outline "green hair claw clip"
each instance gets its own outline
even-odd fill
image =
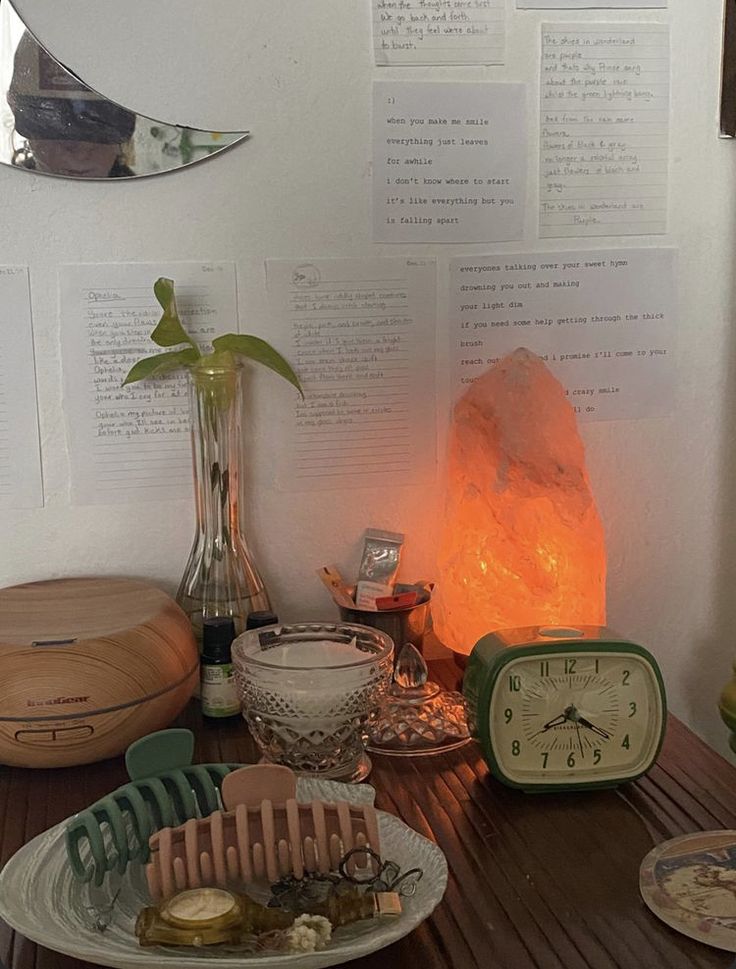
[[[167,729],[141,738],[129,747],[124,758],[130,781],[71,818],[66,830],[66,844],[69,861],[75,876],[82,881],[101,885],[108,870],[123,874],[131,861],[147,862],[149,858],[149,837],[161,828],[179,825],[190,819],[204,817],[221,807],[220,788],[224,778],[241,764],[212,764],[192,765],[195,738],[187,729]]]

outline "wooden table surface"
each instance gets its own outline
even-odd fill
[[[640,862],[654,844],[683,833],[718,828],[736,828],[736,769],[700,741],[677,720],[671,717],[667,739],[658,763],[647,777],[616,790],[560,795],[528,795],[506,788],[491,778],[475,743],[449,754],[427,758],[375,758],[371,782],[378,790],[377,806],[398,815],[419,832],[437,842],[449,860],[450,876],[445,899],[433,916],[407,938],[367,958],[349,964],[356,969],[591,969],[685,969],[732,966],[733,956],[682,937],[655,918],[639,899],[638,876]],[[90,804],[126,780],[121,758],[82,768],[32,771],[0,767],[0,865],[34,835]],[[243,724],[220,725],[203,722],[194,702],[179,720],[197,733],[196,762],[253,762],[256,758],[253,744]],[[34,945],[0,923],[0,960],[9,969],[79,969],[85,964]],[[457,678],[453,664],[433,663],[433,676],[449,685]]]

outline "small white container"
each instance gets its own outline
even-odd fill
[[[232,655],[244,716],[266,760],[288,766],[299,773],[333,779],[361,781],[369,774],[371,763],[364,750],[366,725],[376,715],[382,699],[391,684],[394,645],[389,636],[375,629],[347,623],[301,623],[287,625],[281,624],[245,632],[233,642]]]

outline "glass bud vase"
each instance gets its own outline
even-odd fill
[[[193,544],[177,595],[177,601],[190,618],[201,649],[203,622],[207,618],[228,616],[233,618],[237,634],[243,631],[248,613],[271,608],[264,584],[254,564],[242,531],[240,513],[241,458],[243,453],[242,430],[244,369],[241,363],[235,362],[231,365],[201,366],[190,372],[189,381],[196,531]]]

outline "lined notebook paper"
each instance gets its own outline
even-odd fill
[[[669,27],[664,24],[602,24],[590,23],[574,25],[547,24],[542,27],[541,114],[540,234],[541,238],[657,234],[666,232],[667,214],[669,84]]]
[[[26,267],[0,266],[0,508],[29,508],[42,506],[43,502],[34,358],[28,272]]]
[[[284,490],[309,490],[366,486],[383,487],[434,480],[436,459],[435,360],[435,263],[434,259],[322,259],[300,262],[273,260],[266,263],[273,326],[284,345],[290,345],[290,358],[304,386],[305,400],[296,402],[280,480]]]
[[[454,0],[373,0],[373,25],[376,65],[433,65],[500,64],[504,62],[505,50],[505,0],[463,0],[459,3]]]
[[[94,264],[61,267],[60,274],[62,353],[72,479],[72,499],[75,504],[108,503],[187,497],[192,489],[189,406],[186,374],[179,373],[122,388],[122,383],[131,366],[141,357],[162,351],[151,343],[150,334],[162,314],[153,294],[153,284],[160,275],[175,280],[178,307],[185,326],[198,342],[206,345],[217,334],[237,330],[236,276],[234,263],[157,263],[153,264]]]

